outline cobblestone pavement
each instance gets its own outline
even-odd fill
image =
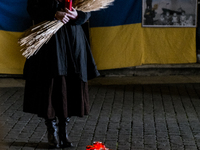
[[[70,150],[85,150],[86,145],[90,145],[94,141],[103,141],[107,147],[113,150],[200,150],[200,83],[182,83],[180,84],[141,84],[119,85],[89,85],[89,92],[91,108],[91,111],[89,115],[82,118],[76,117],[72,117],[69,126],[69,135],[75,146],[74,148],[67,148]],[[43,119],[39,118],[35,115],[22,112],[23,92],[25,87],[0,87],[0,94],[0,150],[8,149],[13,150],[21,149],[26,150],[37,150],[48,149],[46,134],[46,129]]]

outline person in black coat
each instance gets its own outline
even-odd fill
[[[51,147],[70,147],[72,144],[68,137],[67,130],[67,125],[71,116],[79,116],[81,117],[89,113],[88,85],[87,81],[99,75],[98,71],[91,52],[89,44],[81,26],[84,23],[89,19],[91,13],[87,13],[73,9],[71,11],[64,7],[64,0],[28,0],[27,10],[34,22],[36,24],[46,20],[52,20],[56,19],[62,21],[65,25],[59,29],[55,35],[53,35],[49,42],[42,47],[37,53],[26,60],[24,68],[24,77],[26,81],[25,86],[23,111],[26,112],[36,114],[40,117],[45,118],[45,123],[47,127],[48,135],[48,142]]]
[[[147,9],[150,9],[151,11],[152,7],[152,0],[146,0]]]

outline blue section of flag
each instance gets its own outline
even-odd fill
[[[124,25],[128,24],[141,23],[142,19],[142,0],[115,0],[114,5],[110,6],[106,9],[102,9],[101,11],[92,12],[92,15],[90,21],[90,26],[93,27],[100,27],[113,26]]]
[[[27,0],[1,0],[0,3],[0,30],[10,31],[17,32],[21,32],[28,28],[31,24],[31,20],[29,16],[27,10],[26,12],[27,4]]]

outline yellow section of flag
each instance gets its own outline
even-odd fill
[[[142,28],[140,23],[137,24],[133,24],[125,25],[110,27],[95,27],[90,29],[91,48],[92,48],[93,55],[99,70],[119,68],[135,66],[145,64],[169,64],[192,63],[196,62],[196,28]]]
[[[192,63],[196,63],[196,28],[143,28],[143,39],[145,44],[144,47],[143,64],[169,64]]]
[[[0,61],[1,59],[0,68],[0,73],[3,74],[21,74],[23,73],[23,69],[25,61],[25,59],[22,55],[22,52],[20,52],[20,48],[17,42],[18,42],[18,38],[21,36],[22,32],[12,32],[0,30]]]
[[[127,25],[111,27],[99,27],[91,28],[90,31],[91,46],[93,55],[99,70],[106,69],[119,68],[133,66],[139,65],[142,63],[143,53],[144,48],[141,47],[143,42],[141,38],[142,34],[141,30],[137,29],[142,25],[140,24],[135,24],[133,25]]]
[[[169,64],[192,63],[196,63],[196,28],[142,28],[140,23],[138,24],[134,24],[118,26],[110,27],[100,27],[90,28],[91,47],[93,55],[99,70],[119,68],[136,66],[144,64]],[[4,31],[0,30],[0,74],[22,74],[24,65],[25,59],[20,51],[20,48],[17,42],[22,32],[12,32]]]

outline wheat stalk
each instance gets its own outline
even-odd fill
[[[75,9],[80,10],[86,12],[95,11],[106,8],[114,2],[114,0],[74,0],[74,1],[73,5]]]
[[[21,47],[21,51],[23,51],[22,55],[27,58],[29,58],[33,55],[37,53],[42,46],[49,41],[54,34],[65,24],[60,21],[56,20],[52,21],[45,21],[32,27],[26,31],[25,32],[18,41],[18,42],[22,48]],[[73,0],[73,7],[77,10],[79,10],[85,12],[95,11],[101,9],[106,8],[110,5],[111,5],[114,0]]]
[[[61,21],[56,20],[54,21],[46,21],[41,24],[35,26],[25,32],[19,40],[18,42],[22,48],[21,51],[25,51],[22,54],[24,57],[29,58],[34,54],[36,54],[41,47],[50,40],[50,39],[57,31],[58,30],[64,25]]]

